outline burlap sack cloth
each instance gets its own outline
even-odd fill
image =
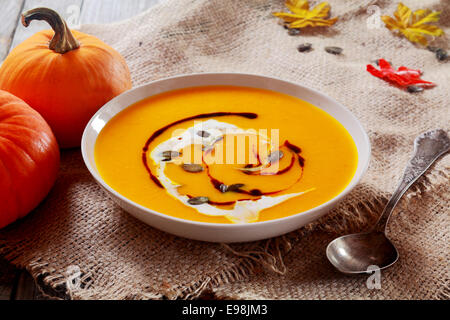
[[[340,299],[344,298],[371,299],[450,298],[448,182],[449,157],[442,158],[405,196],[391,221],[389,234],[402,256],[397,264],[381,274],[381,289],[368,290],[366,283],[368,276],[345,276],[334,270],[325,258],[324,249],[329,241],[342,234],[362,230],[375,221],[388,197],[394,189],[411,154],[413,139],[421,132],[435,128],[448,129],[450,64],[437,61],[434,54],[390,33],[382,24],[377,29],[369,18],[373,12],[393,15],[397,1],[330,0],[333,16],[339,16],[338,24],[328,29],[303,30],[300,36],[290,36],[270,13],[284,9],[282,1],[256,0],[172,0],[153,8],[137,17],[111,25],[85,25],[81,30],[98,36],[121,52],[130,66],[135,86],[160,78],[184,73],[203,72],[244,72],[280,77],[320,90],[344,104],[361,120],[371,139],[373,155],[369,171],[354,192],[335,210],[314,224],[283,237],[260,242],[228,246],[192,241],[173,236],[147,226],[131,217],[106,197],[90,176],[82,162],[79,151],[63,152],[60,176],[51,194],[32,215],[0,232],[0,253],[16,265],[29,270],[47,294],[78,299],[125,299],[210,297],[229,298]],[[424,70],[424,79],[438,83],[437,87],[418,94],[412,94],[392,86],[366,72],[365,65],[381,56],[397,66],[403,65]],[[450,35],[450,4],[449,0],[405,1],[413,10],[424,7],[443,11],[440,25]],[[345,50],[339,57],[324,52],[324,46],[340,46]],[[300,54],[295,47],[304,42],[313,43],[314,51]],[[438,39],[437,45],[447,47],[448,37]]]

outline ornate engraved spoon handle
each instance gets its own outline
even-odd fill
[[[422,134],[417,137],[414,142],[414,154],[406,168],[402,179],[396,190],[387,204],[382,214],[373,229],[377,231],[384,232],[390,216],[397,203],[402,196],[415,181],[426,172],[427,169],[441,156],[450,150],[450,140],[445,131],[441,129],[437,129]]]

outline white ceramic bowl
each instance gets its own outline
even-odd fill
[[[89,122],[84,132],[82,140],[82,155],[88,169],[98,183],[115,202],[125,210],[137,218],[154,227],[179,236],[197,240],[216,242],[242,242],[258,240],[278,236],[293,231],[319,218],[328,212],[354,188],[361,178],[368,166],[370,155],[370,143],[367,135],[360,123],[346,108],[334,100],[319,92],[294,83],[264,76],[234,73],[209,73],[203,74],[183,75],[155,81],[128,91],[113,99],[100,109]],[[322,109],[339,121],[350,133],[357,147],[358,153],[358,163],[356,172],[350,183],[338,196],[323,204],[310,210],[286,217],[269,221],[246,224],[223,224],[196,222],[173,217],[146,208],[126,198],[107,185],[99,174],[94,159],[94,146],[98,135],[106,123],[118,113],[136,102],[153,95],[176,89],[209,85],[230,85],[252,87],[271,90],[287,94],[304,100]]]

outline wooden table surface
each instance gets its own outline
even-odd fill
[[[0,20],[2,24],[0,28],[0,62],[4,59],[11,49],[36,32],[40,30],[49,28],[47,23],[39,21],[33,21],[28,28],[23,27],[20,21],[20,14],[25,11],[34,8],[43,6],[51,8],[60,13],[71,27],[87,23],[108,23],[125,19],[133,16],[165,0],[0,0]],[[44,298],[36,287],[33,279],[27,271],[17,269],[2,258],[0,256],[0,300],[17,300],[42,299]]]

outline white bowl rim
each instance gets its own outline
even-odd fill
[[[371,157],[371,145],[370,140],[363,126],[350,110],[333,98],[315,89],[290,81],[276,77],[250,73],[230,72],[201,72],[199,73],[193,73],[181,74],[157,79],[133,88],[123,93],[109,101],[98,110],[90,120],[86,126],[82,136],[81,147],[82,156],[86,166],[91,174],[100,185],[116,197],[130,205],[138,208],[150,214],[155,214],[162,218],[191,225],[207,227],[234,228],[247,228],[250,226],[260,226],[267,225],[296,218],[302,215],[310,215],[333,203],[343,199],[360,181],[368,169]],[[179,78],[195,76],[207,76],[220,75],[251,76],[284,82],[308,90],[321,97],[331,101],[346,111],[358,127],[358,129],[362,132],[364,141],[367,145],[368,151],[367,158],[358,177],[355,173],[350,182],[340,193],[326,202],[319,205],[308,210],[280,218],[243,224],[200,222],[171,216],[145,207],[133,201],[122,195],[107,184],[100,175],[93,168],[88,160],[86,146],[87,132],[91,126],[92,122],[107,108],[109,104],[120,98],[123,95],[139,89],[143,87],[153,85],[158,82]],[[133,103],[119,111],[120,112],[134,105]],[[183,89],[183,88],[164,91],[166,92]],[[329,114],[333,118],[340,123],[335,117]],[[320,107],[316,107],[323,111]]]

